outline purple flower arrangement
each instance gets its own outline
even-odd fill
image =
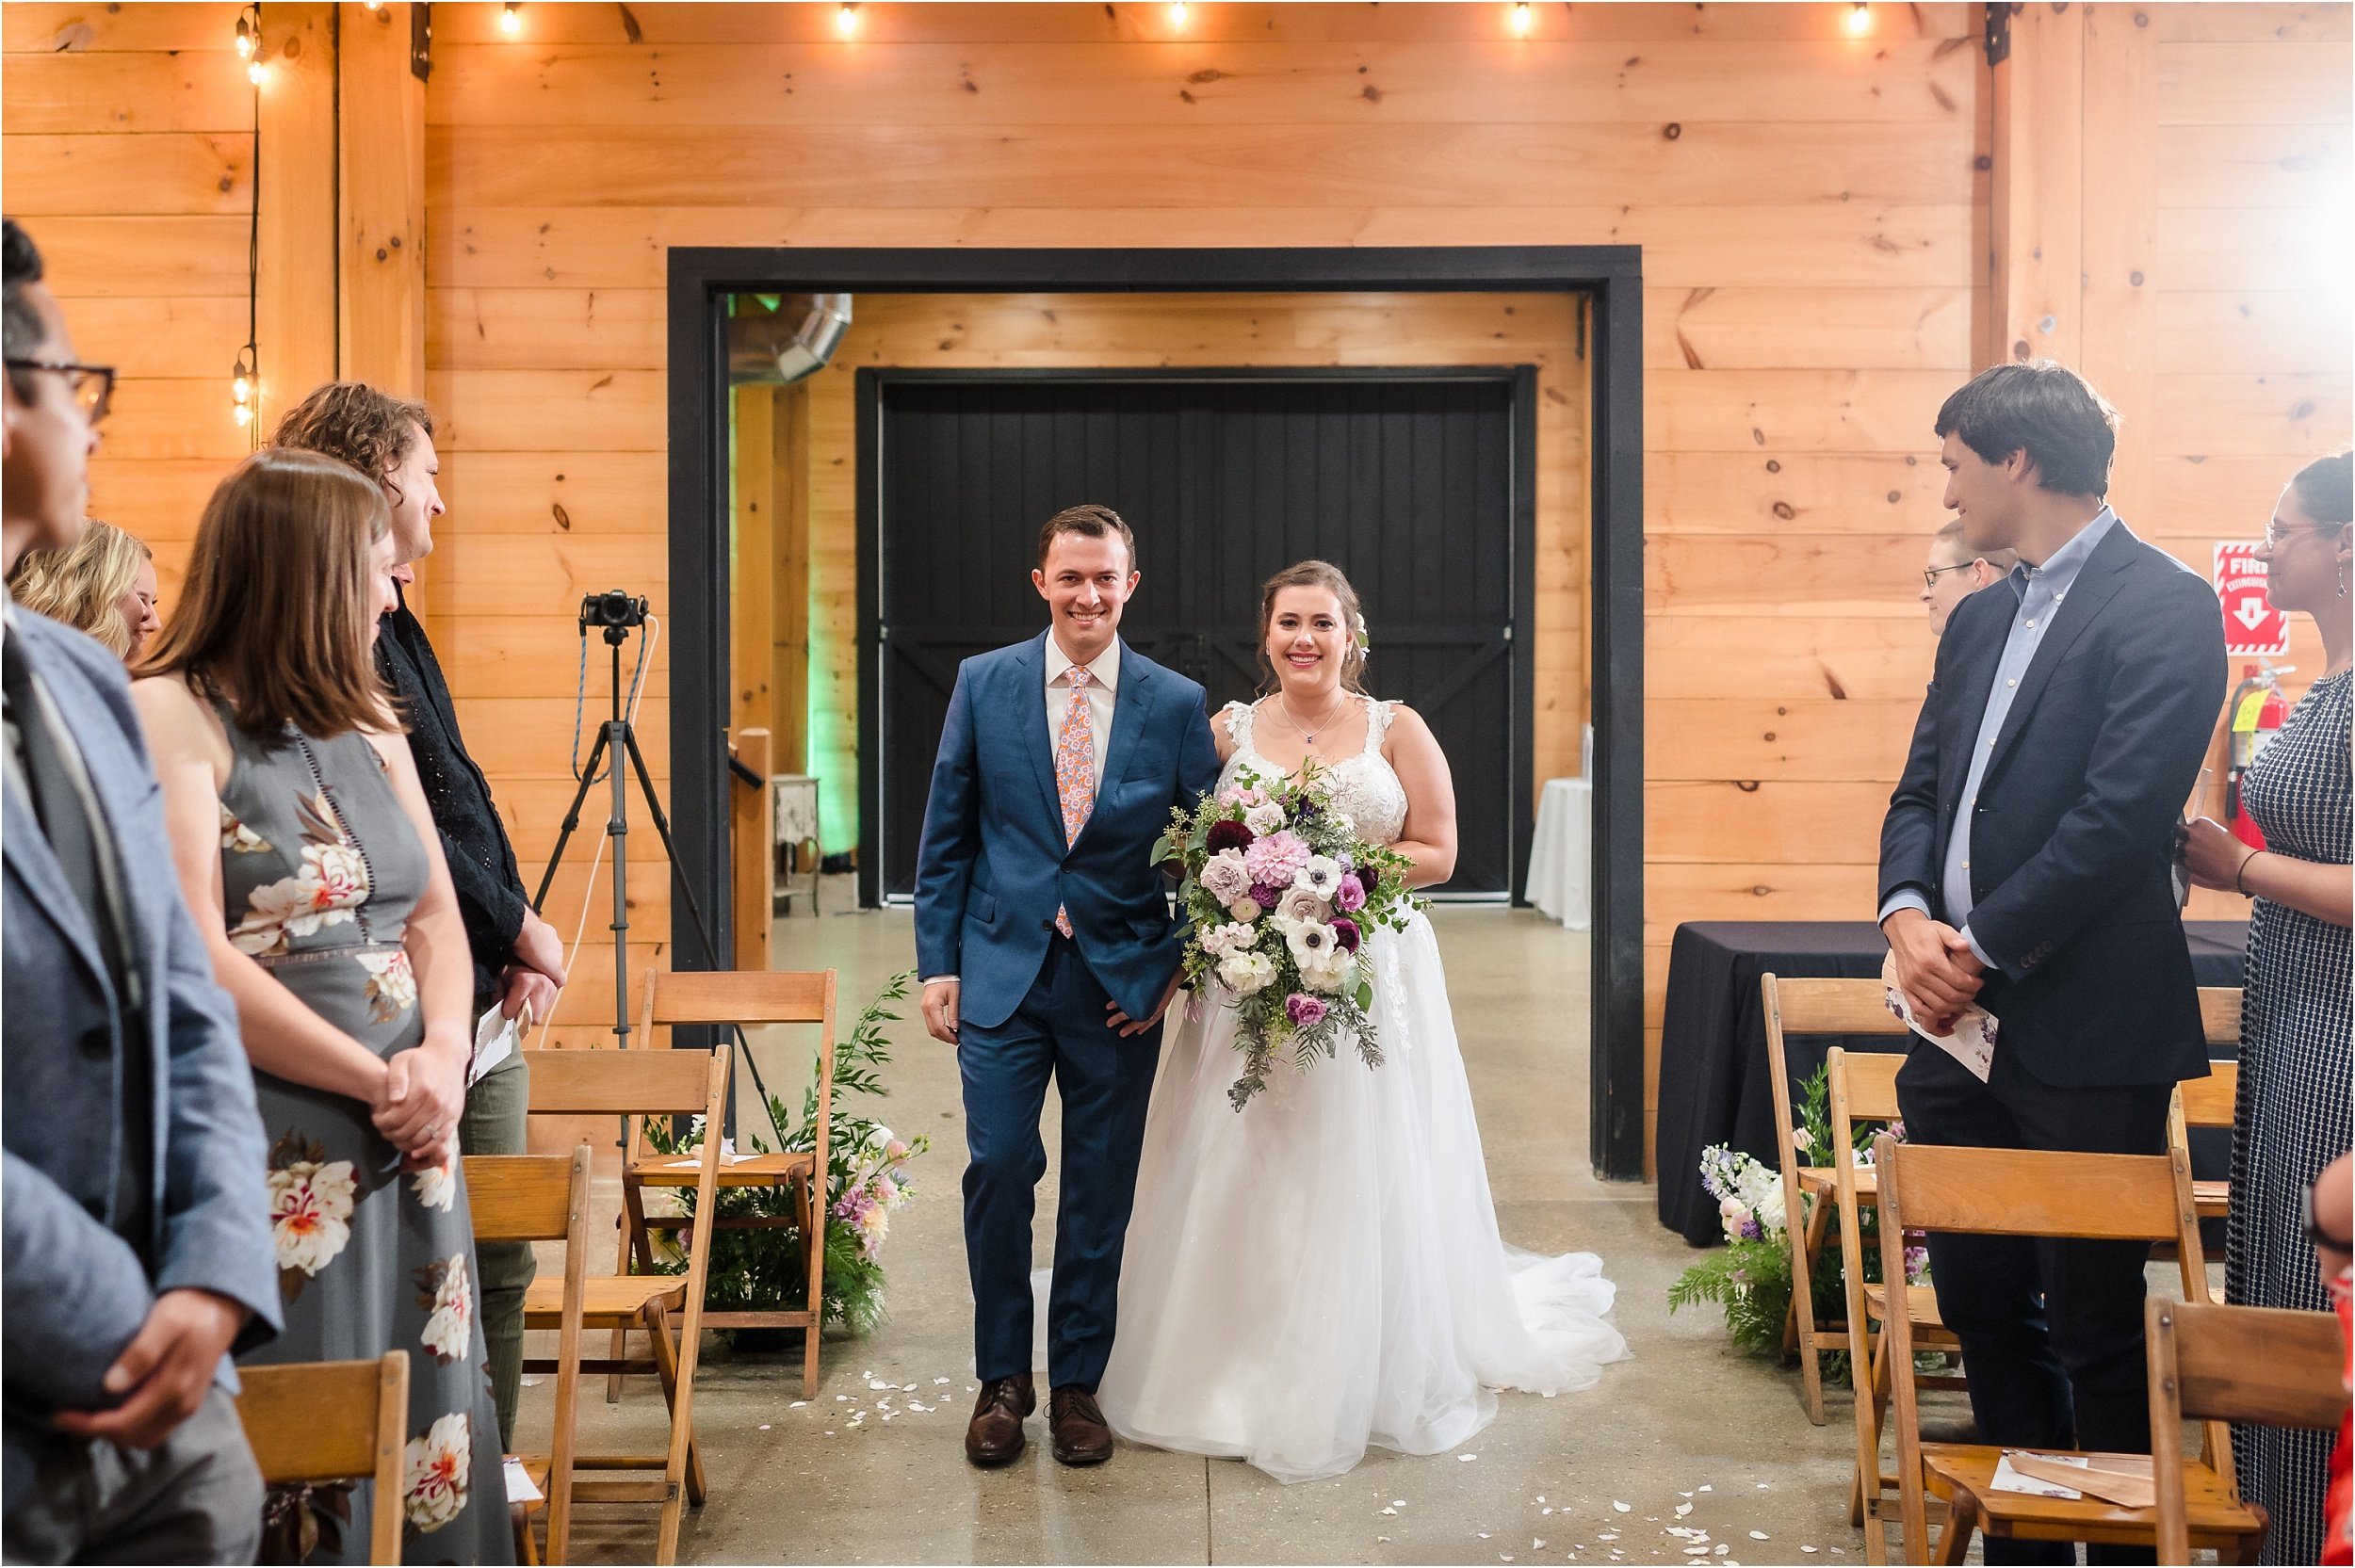
[[[1246,771],[1234,785],[1201,800],[1194,811],[1173,810],[1169,830],[1155,847],[1155,865],[1175,862],[1184,873],[1179,897],[1190,924],[1183,960],[1186,985],[1237,1010],[1236,1045],[1245,1060],[1228,1097],[1239,1112],[1261,1090],[1279,1053],[1302,1070],[1350,1048],[1371,1068],[1382,1061],[1372,1009],[1374,995],[1371,972],[1359,959],[1366,942],[1378,929],[1400,929],[1421,905],[1405,884],[1411,863],[1389,849],[1362,841],[1345,812],[1335,809],[1321,771],[1312,768],[1296,778],[1269,782]]]

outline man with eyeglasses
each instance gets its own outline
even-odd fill
[[[1934,636],[1942,638],[1949,617],[1962,601],[2008,575],[2019,558],[2011,548],[1993,548],[1976,553],[1963,541],[1960,518],[1950,521],[1934,536],[1923,574],[1924,588],[1919,599],[1926,608]]]
[[[0,1276],[0,1556],[8,1561],[252,1562],[259,1545],[265,1489],[235,1411],[230,1354],[273,1336],[281,1321],[263,1132],[236,1020],[173,878],[158,793],[118,658],[95,641],[9,603],[0,638],[6,738],[0,889],[0,1129],[5,1270]],[[112,372],[79,364],[30,236],[5,222],[5,376],[0,376],[5,568],[28,548],[68,548],[79,535],[88,499],[88,467]]]

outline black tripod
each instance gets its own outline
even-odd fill
[[[663,847],[674,893],[690,913],[706,969],[722,968],[706,920],[681,869],[671,829],[637,740],[621,680],[622,649],[633,629],[644,633],[648,601],[617,590],[584,597],[578,626],[585,685],[586,639],[592,625],[600,626],[611,661],[610,714],[577,773],[578,784],[531,906],[541,912],[591,789],[598,783],[601,759],[610,783],[610,808],[605,831],[610,849],[615,1021],[612,1030],[620,1046],[627,1049],[632,1029],[628,1003],[626,836],[628,795],[621,764],[627,760]],[[767,1109],[770,1096],[740,1027],[731,1025],[739,1059],[745,1062]],[[646,655],[642,642],[640,670],[631,682],[634,694]],[[784,1140],[771,1114],[772,1130]],[[728,1107],[731,1130],[735,1106]]]

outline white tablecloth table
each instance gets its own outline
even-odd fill
[[[1547,781],[1542,788],[1526,881],[1526,896],[1541,912],[1572,930],[1587,930],[1591,922],[1591,863],[1590,832],[1592,786],[1587,778],[1559,778]]]

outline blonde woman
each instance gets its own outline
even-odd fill
[[[78,542],[64,550],[27,551],[8,576],[8,591],[20,606],[87,633],[128,663],[136,663],[147,641],[161,626],[155,609],[157,583],[152,552],[135,537],[113,525],[94,519],[87,521]]]

